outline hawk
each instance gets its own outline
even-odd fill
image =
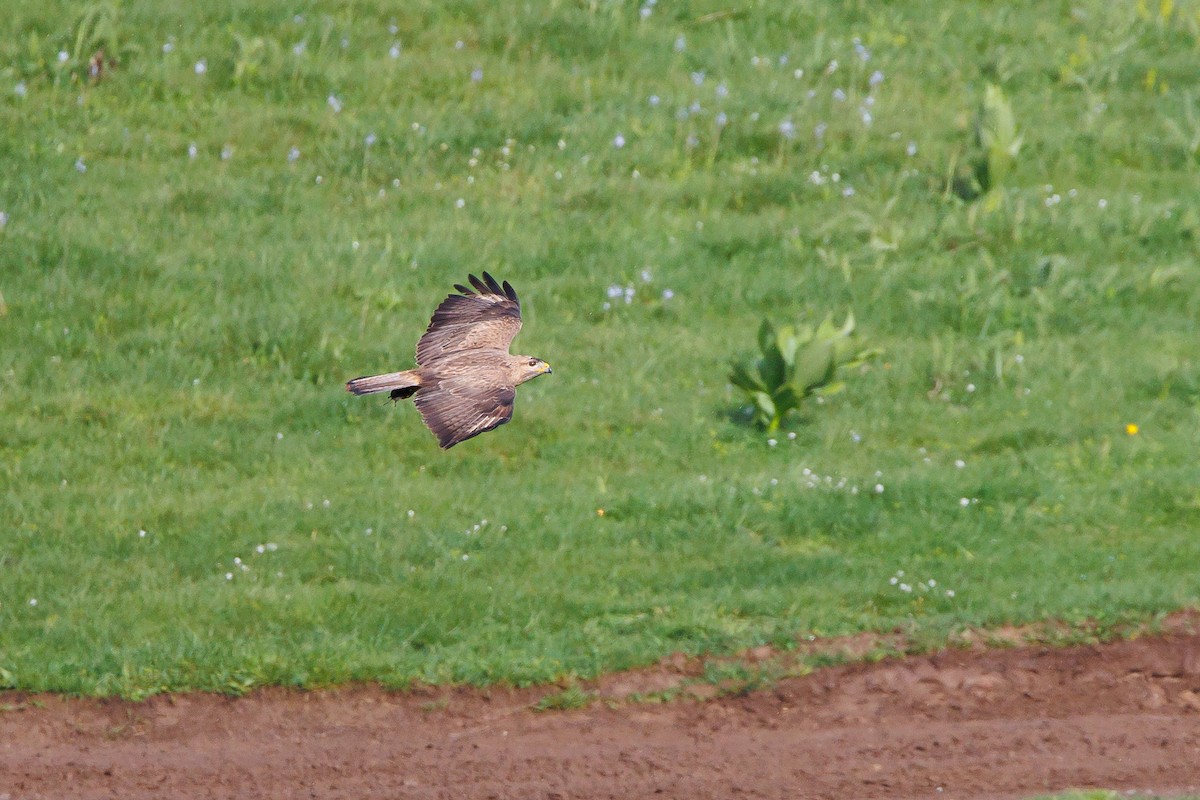
[[[552,370],[549,364],[537,357],[509,354],[509,347],[522,326],[519,299],[507,280],[501,284],[485,271],[481,279],[471,274],[468,280],[473,290],[458,283],[454,287],[458,294],[450,294],[437,308],[426,331],[416,345],[416,369],[352,379],[345,386],[354,395],[388,392],[393,400],[412,398],[427,427],[434,433],[443,450],[508,422],[512,418],[516,386]]]

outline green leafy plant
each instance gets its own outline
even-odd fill
[[[763,321],[758,332],[758,344],[761,356],[752,362],[734,362],[729,378],[730,382],[744,392],[754,411],[755,422],[770,432],[777,430],[788,413],[798,408],[803,400],[813,394],[829,395],[842,390],[845,383],[836,379],[838,369],[859,366],[879,354],[878,350],[860,348],[853,337],[856,322],[851,312],[839,328],[828,315],[818,326],[804,325],[798,326],[786,325],[776,329],[768,319]]]
[[[976,154],[971,160],[969,171],[955,177],[953,188],[956,194],[964,200],[974,200],[982,196],[989,196],[989,206],[997,205],[997,191],[1011,172],[1023,143],[1023,136],[1019,134],[1011,104],[1000,86],[990,83],[985,88],[984,97],[977,113],[975,122]]]

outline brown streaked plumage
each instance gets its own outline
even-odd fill
[[[357,395],[388,392],[394,400],[412,398],[427,427],[435,434],[443,450],[511,420],[516,386],[539,375],[552,372],[549,364],[535,357],[509,354],[509,347],[522,326],[518,296],[507,281],[501,284],[485,271],[482,280],[470,274],[471,289],[456,283],[457,294],[450,294],[436,309],[427,330],[417,344],[415,369],[354,379],[347,383],[347,390]]]

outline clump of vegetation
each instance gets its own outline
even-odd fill
[[[859,366],[875,356],[879,351],[860,347],[860,343],[854,339],[855,321],[851,312],[839,328],[828,315],[816,328],[810,325],[785,325],[777,329],[765,318],[758,331],[758,344],[761,355],[753,362],[734,362],[729,378],[730,382],[743,391],[753,409],[755,422],[770,432],[777,430],[789,412],[800,407],[801,401],[814,394],[828,395],[843,390],[844,382],[836,379],[839,369]]]
[[[576,684],[572,684],[562,691],[546,695],[539,702],[534,705],[534,711],[567,710],[585,707],[594,699],[594,694],[585,690]]]
[[[1011,172],[1023,142],[1023,136],[1019,134],[1011,104],[999,85],[989,84],[985,88],[984,97],[976,116],[975,128],[977,152],[971,163],[970,175],[955,180],[955,192],[964,199],[973,200],[981,196],[994,195]]]

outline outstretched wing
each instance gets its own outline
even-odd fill
[[[495,428],[509,421],[512,417],[515,394],[515,386],[480,382],[478,373],[443,378],[435,385],[418,391],[414,402],[425,423],[438,439],[440,447],[447,449],[462,441]]]
[[[474,291],[457,283],[454,288],[461,293],[448,296],[434,312],[428,329],[418,342],[416,360],[419,365],[428,365],[446,354],[477,348],[494,348],[506,351],[521,328],[520,306],[516,293],[507,281],[501,285],[485,271],[482,280],[472,275],[468,277]]]

